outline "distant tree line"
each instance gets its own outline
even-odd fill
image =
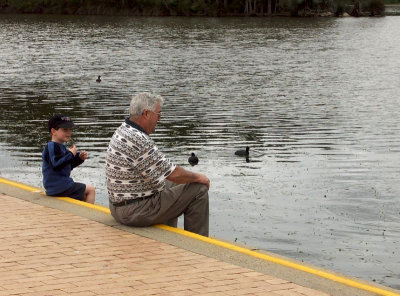
[[[68,14],[121,15],[166,16],[327,16],[332,15],[341,16],[347,13],[352,16],[375,15],[384,15],[384,1],[392,3],[400,3],[400,0],[0,0],[0,12],[5,13],[45,13]]]

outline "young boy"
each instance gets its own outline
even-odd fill
[[[63,197],[68,197],[94,204],[95,198],[95,187],[75,182],[70,176],[71,170],[84,162],[87,158],[87,152],[83,150],[84,151],[78,152],[75,144],[68,149],[63,145],[70,140],[72,133],[72,127],[76,126],[68,116],[58,114],[51,117],[48,123],[48,128],[51,135],[51,141],[48,142],[42,153],[43,164],[42,166],[43,182],[47,195]]]

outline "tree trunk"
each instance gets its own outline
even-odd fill
[[[166,0],[162,0],[163,2],[163,3],[168,10],[170,14],[171,15],[173,11],[171,10]]]
[[[245,5],[245,12],[244,10],[245,15],[251,15],[253,13],[252,0],[246,0]]]
[[[359,0],[355,0],[354,8],[353,9],[351,13],[350,14],[350,15],[355,17],[359,17],[360,13],[359,4]]]

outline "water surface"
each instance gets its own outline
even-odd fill
[[[210,201],[210,235],[277,253],[350,275],[400,289],[400,205],[400,142],[399,138],[400,48],[400,18],[315,18],[311,19],[265,18],[151,18],[11,15],[0,15],[0,176],[41,187],[41,151],[49,138],[46,127],[48,118],[55,112],[70,114],[79,127],[74,132],[73,140],[79,148],[87,150],[90,158],[72,174],[75,180],[94,185],[97,189],[97,204],[107,205],[104,170],[104,158],[109,139],[127,114],[130,97],[139,92],[148,91],[161,94],[165,99],[162,120],[153,136],[160,148],[176,163],[188,169],[207,174],[211,180]],[[235,156],[234,151],[250,145],[250,162]],[[200,164],[192,169],[186,161],[192,151],[200,157]],[[95,82],[98,75],[102,75],[102,83]]]

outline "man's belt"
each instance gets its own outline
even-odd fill
[[[114,207],[118,207],[127,205],[144,200],[151,198],[152,198],[158,194],[153,194],[153,195],[142,197],[131,199],[115,203],[110,201],[110,202]]]

